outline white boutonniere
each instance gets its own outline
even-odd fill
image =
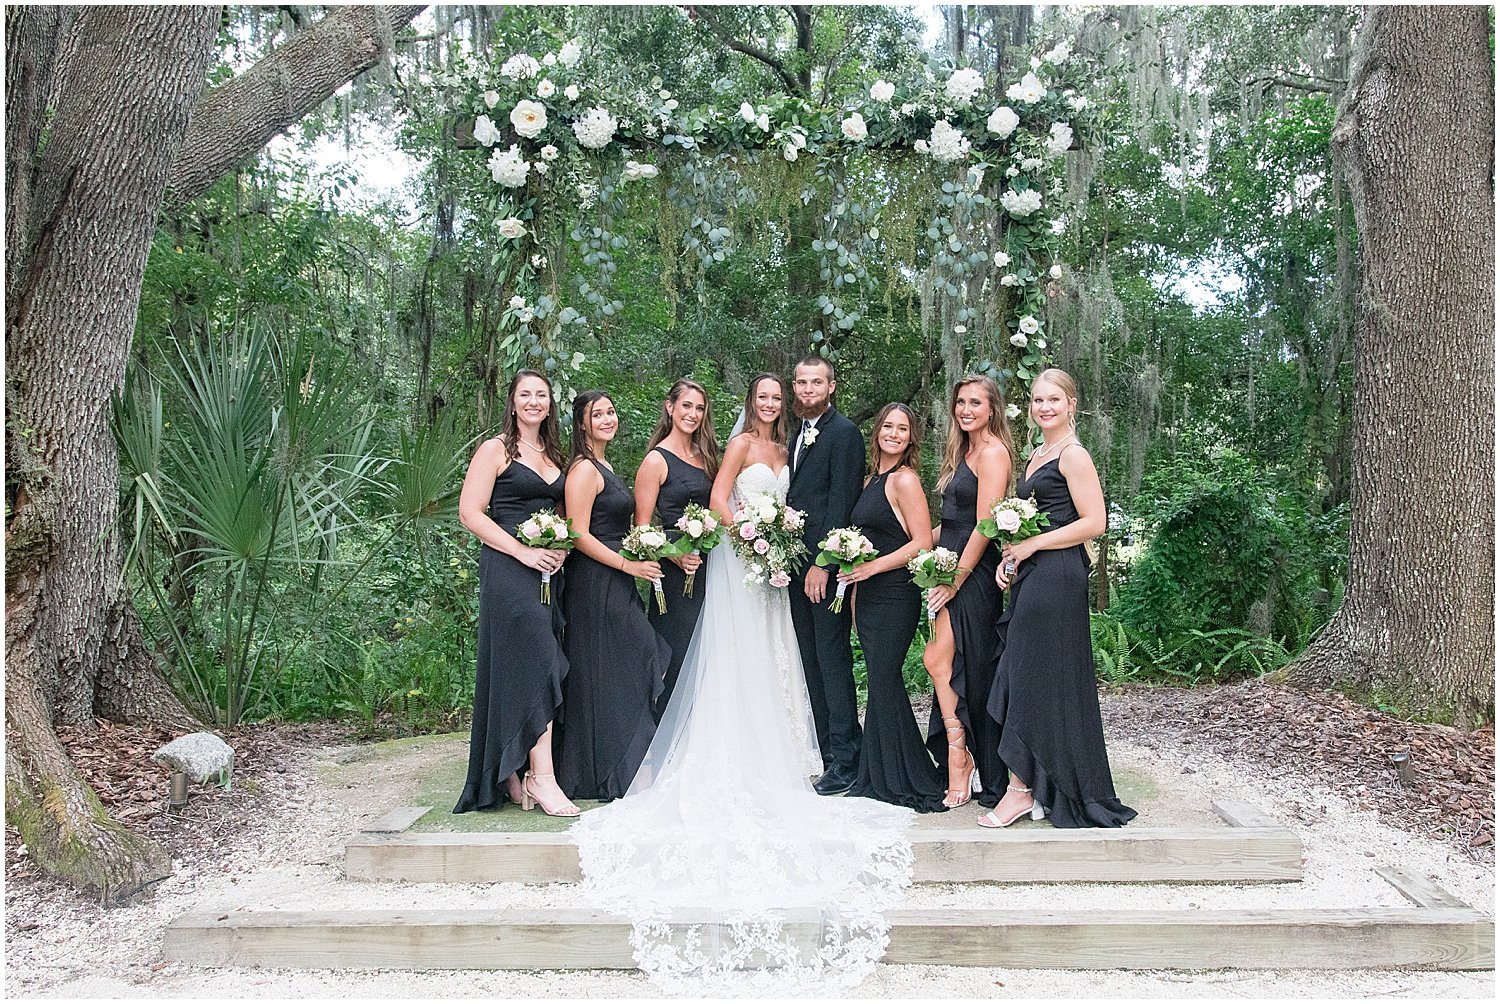
[[[802,433],[802,445],[804,449],[812,446],[818,437],[819,431],[816,427],[810,427]]]

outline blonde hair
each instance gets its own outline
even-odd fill
[[[1076,434],[1078,403],[1078,390],[1076,382],[1067,372],[1059,368],[1053,367],[1044,370],[1033,379],[1032,387],[1041,382],[1048,382],[1058,387],[1073,406],[1070,415],[1070,425]]]
[[[978,374],[971,374],[963,377],[952,386],[948,408],[948,432],[937,484],[938,491],[944,491],[956,473],[957,468],[969,449],[969,436],[958,425],[953,417],[960,389],[975,383],[982,388],[989,402],[991,413],[987,428],[990,434],[1004,446],[1011,461],[1011,475],[1006,488],[1007,494],[1013,485],[1016,462],[1016,453],[1009,423],[1005,414],[1005,403],[999,386],[991,377]]]

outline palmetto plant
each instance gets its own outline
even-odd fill
[[[380,457],[371,442],[376,415],[344,362],[318,356],[307,337],[278,338],[258,324],[183,347],[151,372],[135,372],[113,408],[124,477],[128,564],[145,598],[159,609],[157,643],[171,655],[184,696],[223,725],[237,724],[256,694],[302,640],[285,637],[286,625],[316,623],[307,613],[335,601],[387,541],[412,521],[445,517],[456,499],[462,455],[435,432],[401,437],[401,457]],[[360,555],[341,552],[341,536],[354,520],[388,524],[388,531]],[[298,618],[285,617],[289,604],[298,607]]]

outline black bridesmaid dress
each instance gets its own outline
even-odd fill
[[[851,796],[865,797],[923,812],[944,812],[945,779],[936,767],[918,729],[903,678],[903,665],[916,631],[921,605],[921,591],[910,579],[910,573],[902,566],[871,577],[853,586],[854,623],[867,667],[867,696],[862,745]],[[873,477],[851,510],[850,524],[860,527],[881,556],[893,553],[910,544],[910,536],[902,527],[885,493],[890,471]]]
[[[968,749],[974,758],[983,787],[975,799],[986,808],[993,808],[1003,796],[1006,772],[998,753],[999,727],[986,710],[994,677],[997,642],[995,626],[1001,610],[1001,593],[994,579],[1000,551],[987,541],[980,560],[945,608],[949,614],[955,648],[951,680],[958,697],[957,716],[965,728]],[[950,549],[961,556],[976,525],[979,480],[966,461],[962,461],[943,494],[939,545]],[[934,697],[927,744],[946,779],[949,752],[940,709]]]
[[[482,547],[478,566],[480,592],[475,699],[467,779],[454,813],[499,807],[509,798],[503,780],[528,764],[528,754],[558,714],[569,665],[562,648],[563,618],[558,598],[562,591],[562,572],[552,577],[553,604],[540,603],[541,573],[486,545]],[[526,464],[513,460],[496,478],[488,510],[488,517],[512,535],[529,516],[541,509],[563,510],[563,475],[550,484]]]
[[[1032,786],[1034,800],[1047,807],[1054,827],[1121,827],[1138,814],[1117,799],[1107,758],[1098,700],[1088,612],[1088,559],[1082,543],[1068,549],[1042,550],[1020,564],[1010,587],[1010,602],[997,627],[1000,654],[987,710],[1000,727],[998,754],[1003,763]],[[1034,496],[1039,510],[1049,514],[1049,530],[1066,526],[1080,518],[1056,458],[1017,484],[1017,497]]]
[[[663,689],[657,701],[656,714],[658,722],[669,701],[703,606],[706,563],[713,556],[709,553],[695,578],[694,592],[690,597],[682,595],[686,574],[674,561],[661,561],[667,610],[665,614],[658,613],[654,601],[647,612],[652,625],[671,650],[671,659],[666,672]],[[657,447],[667,464],[668,474],[660,488],[657,500],[657,515],[670,540],[676,540],[682,535],[675,527],[688,504],[693,502],[708,508],[712,485],[706,471],[689,463],[662,447]]]
[[[570,666],[563,688],[563,707],[554,741],[557,783],[573,799],[610,800],[624,795],[645,756],[655,731],[654,705],[672,653],[648,623],[633,576],[577,551],[568,560],[568,588],[562,601],[567,627],[563,644]],[[594,500],[589,523],[592,536],[617,553],[634,517],[634,499],[624,481],[600,462],[593,461],[605,484]]]

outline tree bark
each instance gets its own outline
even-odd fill
[[[44,146],[38,129],[23,134],[27,145],[7,150],[7,178],[27,177],[18,227],[6,308],[8,492],[12,512],[6,529],[7,809],[40,865],[83,887],[108,894],[137,887],[166,872],[162,848],[110,821],[55,736],[54,722],[90,730],[102,681],[117,710],[191,723],[192,717],[159,679],[132,687],[132,668],[121,661],[139,646],[138,628],[121,584],[115,523],[120,469],[105,404],[123,380],[143,273],[169,167],[203,83],[218,22],[215,7],[97,7],[79,13],[76,53],[63,67]],[[41,59],[55,58],[56,46],[36,50]]]
[[[1494,382],[1494,84],[1486,10],[1481,7],[1373,7],[1368,9],[1351,87],[1336,117],[1333,140],[1351,190],[1364,267],[1355,354],[1349,577],[1343,605],[1317,641],[1285,673],[1293,683],[1341,687],[1469,728],[1494,718],[1494,547]]]
[[[311,112],[345,83],[388,56],[394,31],[408,24],[426,5],[338,7],[249,69],[202,96],[169,177],[169,206],[190,202],[241,162],[263,148],[273,137]]]

